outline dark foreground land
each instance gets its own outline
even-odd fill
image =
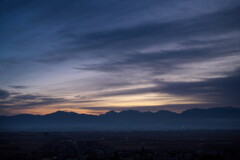
[[[240,160],[240,130],[230,130],[226,131],[222,130],[199,130],[195,131],[191,130],[186,130],[184,131],[165,131],[143,132],[37,132],[24,132],[0,133],[0,159],[3,160],[192,160]]]

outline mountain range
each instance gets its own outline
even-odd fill
[[[121,131],[150,130],[152,131],[157,130],[168,130],[191,129],[240,129],[240,108],[228,107],[224,107],[220,108],[200,109],[190,109],[185,111],[181,113],[177,113],[164,110],[161,110],[157,112],[142,112],[135,110],[130,110],[118,112],[112,111],[100,115],[96,115],[80,114],[73,112],[58,111],[50,114],[42,115],[21,114],[12,116],[0,116],[0,131]]]

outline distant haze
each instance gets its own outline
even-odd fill
[[[187,110],[179,114],[172,112],[163,110],[154,113],[150,112],[141,112],[134,110],[123,111],[121,112],[110,111],[104,114],[98,116],[94,115],[79,114],[72,112],[68,112],[60,111],[45,115],[31,115],[25,114],[13,116],[0,116],[0,131],[142,131],[165,130],[175,130],[198,129],[240,129],[240,109],[231,107],[225,107],[223,108],[199,109],[193,109]]]

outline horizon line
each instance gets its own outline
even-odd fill
[[[9,115],[0,115],[0,116],[4,116],[8,117],[20,115],[28,115],[43,116],[53,114],[58,112],[73,113],[81,115],[82,114],[87,115],[98,116],[103,115],[109,112],[110,112],[114,111],[112,112],[120,113],[126,111],[136,111],[142,113],[148,113],[146,112],[156,113],[162,111],[166,111],[178,114],[180,114],[186,111],[195,109],[204,110],[212,109],[217,108],[238,108],[240,107],[232,106],[226,106],[222,107],[217,107],[201,108],[197,108],[197,107],[189,109],[184,110],[178,113],[179,112],[176,112],[164,109],[160,110],[153,112],[155,111],[140,111],[136,109],[120,110],[122,111],[109,110],[103,113],[96,114],[92,114],[80,113],[68,110],[57,110],[53,112],[50,112],[46,114],[36,114],[24,113]]]

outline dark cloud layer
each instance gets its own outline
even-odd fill
[[[103,46],[107,47],[108,46],[112,47],[115,43],[119,43],[121,45],[126,43],[124,42],[130,42],[130,45],[133,45],[133,42],[138,42],[138,48],[142,41],[146,46],[146,43],[165,43],[171,41],[182,40],[182,38],[187,38],[195,36],[203,36],[210,35],[212,36],[219,33],[226,32],[232,32],[240,30],[240,22],[235,21],[240,18],[240,8],[239,6],[230,10],[218,12],[188,19],[181,20],[170,22],[160,23],[146,24],[130,28],[122,29],[117,30],[108,32],[98,32],[87,35],[82,39],[85,41],[95,43],[101,43],[96,46]],[[96,47],[90,46],[94,49]]]
[[[219,105],[231,105],[240,106],[240,99],[239,101],[240,90],[239,86],[240,80],[240,73],[239,71],[235,71],[228,76],[221,78],[216,78],[203,81],[193,82],[164,82],[156,80],[154,83],[157,85],[154,87],[149,87],[138,89],[129,89],[118,91],[112,91],[103,93],[98,95],[99,96],[106,97],[115,96],[128,95],[132,95],[150,93],[167,93],[171,95],[193,97],[203,100],[206,106],[209,106],[210,104]]]
[[[160,89],[164,92],[165,92],[176,95],[181,95],[192,96],[201,97],[208,101],[208,102],[213,103],[219,104],[230,103],[230,104],[240,106],[240,101],[239,97],[240,93],[240,84],[239,86],[240,80],[240,72],[236,71],[231,75],[227,77],[223,78],[210,79],[205,81],[199,82],[189,82],[187,83],[185,82],[167,83],[164,88]]]
[[[1,89],[0,90],[0,99],[5,99],[10,96],[10,93],[8,91]]]
[[[105,56],[111,54],[120,54],[124,57],[126,53],[133,52],[137,49],[145,48],[150,46],[164,44],[186,40],[199,37],[206,37],[210,36],[213,37],[219,34],[226,33],[233,33],[239,31],[240,27],[240,24],[238,20],[240,17],[240,7],[238,6],[229,10],[219,11],[214,13],[203,15],[196,17],[168,22],[158,23],[157,22],[151,23],[146,23],[139,25],[131,27],[92,33],[90,33],[84,36],[78,36],[76,35],[72,37],[72,40],[65,45],[65,49],[61,49],[61,51],[56,51],[56,54],[50,54],[50,57],[43,58],[41,62],[47,62],[62,61],[83,56],[80,52],[92,51],[88,55],[94,54],[94,56]]]
[[[7,100],[1,102],[0,105],[0,113],[2,114],[6,113],[7,114],[11,114],[11,111],[8,110],[16,110],[33,109],[37,108],[40,106],[46,106],[68,102],[69,100],[62,98],[54,98],[41,95],[33,95],[29,94],[23,95],[19,94],[21,95],[14,96],[10,98]]]
[[[38,99],[43,97],[41,96],[34,95],[28,94],[24,95],[19,95],[14,97],[14,99],[28,100],[33,100]]]
[[[14,85],[12,86],[8,86],[15,89],[25,89],[29,87],[26,86]]]
[[[16,94],[10,94],[12,95],[11,98],[8,99],[3,101],[0,101],[0,112],[10,108],[14,110],[28,109],[32,109],[37,108],[40,106],[46,106],[59,104],[64,103],[74,104],[89,103],[95,102],[99,102],[102,100],[75,100],[77,99],[71,100],[63,98],[57,98],[51,97],[44,95],[38,95],[24,94],[20,94],[14,95]],[[4,91],[4,93],[9,93],[8,91]],[[2,89],[1,91],[3,91]],[[5,97],[6,99],[6,96]]]

